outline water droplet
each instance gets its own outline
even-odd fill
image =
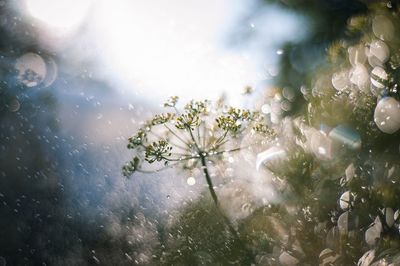
[[[343,234],[347,234],[349,229],[349,214],[347,210],[346,212],[345,212],[339,216],[337,223],[338,228],[340,233]]]
[[[18,72],[18,81],[28,87],[34,87],[39,85],[44,79],[46,75],[46,66],[45,62],[42,57],[37,54],[33,53],[27,53],[16,59],[15,68]]]
[[[281,265],[290,266],[298,265],[299,261],[298,259],[291,255],[287,252],[282,252],[280,256],[279,257],[279,261]]]
[[[58,73],[58,67],[55,61],[50,57],[46,57],[44,58],[46,65],[46,75],[43,80],[42,83],[44,87],[48,87],[53,84],[56,79],[57,79]]]
[[[247,202],[247,203],[242,204],[241,209],[243,212],[250,213],[252,212],[252,204]]]
[[[340,207],[342,210],[346,210],[349,209],[350,205],[350,198],[351,196],[350,191],[347,191],[343,193],[340,198],[339,203]]]
[[[351,164],[347,167],[345,171],[346,179],[347,182],[351,181],[351,180],[355,175],[355,168],[353,163]]]
[[[393,37],[395,29],[394,28],[393,24],[390,19],[382,15],[378,15],[373,19],[372,26],[373,31],[376,37],[381,39],[382,40],[391,40]]]
[[[196,179],[193,177],[188,177],[187,180],[187,184],[190,186],[192,186],[196,184]]]
[[[400,215],[400,210],[396,210],[396,212],[394,214],[394,220],[397,221],[399,219]]]
[[[126,258],[130,261],[133,261],[132,257],[130,255],[126,253],[124,254]]]
[[[269,114],[271,112],[271,108],[269,104],[265,104],[263,105],[262,105],[261,109],[262,113],[267,114]]]
[[[359,87],[359,89],[363,90],[367,87],[369,80],[369,75],[367,70],[365,66],[360,64],[359,64],[352,68],[352,69],[350,72],[349,77],[351,82]]]
[[[361,148],[361,138],[357,131],[349,127],[343,126],[344,125],[339,125],[332,129],[329,133],[329,137],[333,140],[334,140],[344,145],[348,148],[356,150],[357,149]]]
[[[374,225],[367,229],[365,233],[365,240],[368,245],[373,246],[380,237],[382,229],[382,227],[381,223],[378,218],[375,222]]]
[[[274,114],[278,115],[282,114],[282,110],[281,107],[280,102],[272,102],[271,105],[271,112]]]
[[[276,162],[284,160],[286,157],[286,151],[280,148],[274,146],[261,153],[257,154],[256,164],[256,168],[258,171],[262,164],[271,162],[271,163],[275,161]]]
[[[394,212],[392,208],[385,208],[383,212],[385,216],[386,224],[390,227],[392,227],[394,224],[395,219],[394,218]]]
[[[340,256],[337,254],[332,250],[328,248],[326,248],[320,253],[319,258],[321,265],[329,265],[333,264],[337,261]]]
[[[290,111],[292,106],[292,105],[289,101],[285,100],[282,100],[280,104],[281,109],[284,111]]]
[[[349,74],[348,71],[342,71],[332,75],[332,84],[335,89],[339,91],[341,91],[345,89],[349,86],[350,86]]]
[[[337,226],[333,226],[328,232],[326,238],[326,240],[327,246],[331,247],[335,247],[339,241],[339,230]]]
[[[305,86],[303,86],[305,85],[301,86],[300,90],[303,95],[308,95],[309,93],[309,89]]]
[[[381,67],[379,66],[375,66],[371,73],[371,84],[380,89],[383,89],[385,86],[385,84],[388,79],[388,75],[385,70]]]
[[[322,155],[325,155],[326,153],[326,149],[322,147],[318,147],[318,153]]]
[[[289,88],[285,87],[282,91],[282,93],[283,97],[284,97],[288,100],[292,102],[294,100],[295,96],[295,94],[293,90]]]
[[[385,97],[380,100],[377,105],[375,109],[374,116],[374,121],[380,130],[385,133],[392,134],[396,132],[396,131],[400,129],[400,103],[395,98],[389,97]]]
[[[361,198],[361,202],[364,203],[366,203],[366,199],[365,198]]]
[[[92,256],[93,259],[96,264],[100,264],[100,260],[95,256]]]
[[[311,133],[310,138],[310,145],[311,151],[315,154],[317,158],[324,160],[331,159],[333,156],[333,151],[332,140],[324,134],[316,130]]]
[[[390,54],[388,46],[382,41],[381,40],[377,40],[377,41],[371,43],[367,53],[368,59],[368,61],[372,67],[377,66],[382,66],[389,58],[389,54]]]
[[[234,176],[234,172],[235,172],[233,168],[228,167],[224,172],[224,176],[227,177],[232,177]]]
[[[375,256],[375,250],[370,250],[365,253],[364,254],[359,260],[357,265],[362,266],[366,266],[371,265],[373,260],[374,260]]]
[[[13,99],[9,102],[8,107],[11,112],[16,112],[20,109],[20,105],[19,101],[15,98]]]
[[[352,46],[348,48],[348,54],[349,60],[352,66],[355,66],[359,64],[364,64],[367,58],[366,54],[365,53],[366,47],[363,45],[359,45],[355,46]]]

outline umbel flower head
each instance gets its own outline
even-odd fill
[[[210,101],[206,100],[202,101],[190,101],[180,109],[178,106],[179,97],[175,96],[167,100],[163,105],[169,112],[154,115],[150,120],[144,122],[142,127],[133,136],[129,138],[127,147],[135,152],[133,159],[123,167],[123,175],[128,176],[137,171],[147,172],[143,164],[162,163],[163,165],[162,169],[174,165],[181,164],[186,168],[188,160],[194,162],[190,165],[195,165],[205,159],[209,160],[216,158],[224,153],[237,151],[244,147],[232,147],[231,142],[243,136],[243,132],[249,132],[255,134],[261,134],[269,138],[274,137],[275,133],[264,122],[263,116],[258,112],[227,106],[220,102],[214,104]]]
[[[178,97],[174,96],[169,99],[163,106],[173,111],[155,115],[140,128],[135,135],[129,138],[128,148],[135,151],[133,158],[123,168],[123,174],[128,177],[135,172],[155,172],[175,165],[180,166],[183,170],[200,165],[208,186],[209,191],[218,213],[237,243],[242,243],[238,233],[220,206],[207,165],[208,162],[220,158],[223,154],[238,151],[245,147],[238,146],[238,140],[247,132],[254,134],[261,134],[267,137],[274,137],[274,132],[263,123],[263,118],[258,112],[226,106],[220,101],[213,105],[210,101],[191,101],[179,109],[178,105]],[[155,163],[162,164],[162,168],[150,170],[143,169],[143,164],[152,164]],[[243,249],[251,258],[251,252],[243,245]]]

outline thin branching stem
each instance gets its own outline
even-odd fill
[[[181,138],[178,134],[165,124],[164,125],[171,134],[172,134],[179,140],[184,144],[187,146],[190,146],[188,142]]]
[[[220,151],[216,152],[211,152],[210,151],[209,156],[221,155],[219,154],[234,152],[242,150],[247,148],[251,146],[250,144],[249,146],[243,147],[238,147],[233,149]]]
[[[189,124],[188,126],[187,122],[185,125],[189,133],[194,145],[195,145],[196,148],[198,153],[201,153],[201,150],[194,136],[191,128]]]
[[[177,115],[180,115],[181,114],[179,110],[176,106],[173,106],[174,109]]]
[[[183,150],[187,150],[188,149],[184,147],[177,144],[173,142],[169,139],[169,141],[168,139],[169,143],[178,148]],[[165,139],[162,137],[158,134],[152,131],[150,131],[148,132],[159,139]]]
[[[223,135],[217,139],[217,142],[216,140],[215,145],[217,145],[221,142],[224,141],[227,136],[228,132],[229,131],[225,131]]]
[[[159,139],[163,139],[163,137],[162,137],[158,134],[152,131],[153,130],[148,130],[150,131],[146,131],[150,134],[151,134]]]
[[[176,162],[185,161],[193,159],[199,159],[199,156],[197,155],[193,156],[190,156],[178,158],[172,158],[162,157],[162,159],[166,160],[164,161]]]
[[[220,143],[216,146],[211,147],[215,150],[217,150],[218,149],[226,143],[228,142],[228,139],[226,139],[226,140]]]
[[[203,143],[202,147],[205,149],[206,148],[207,138],[206,139],[207,131],[207,127],[205,121],[202,121],[201,123],[203,126]]]
[[[185,147],[178,145],[170,140],[171,139],[167,139],[171,145],[183,151],[188,151],[188,147]]]
[[[193,156],[188,153],[184,153],[172,152],[171,155],[178,156],[184,156],[182,157]]]
[[[141,173],[152,174],[163,171],[167,170],[177,165],[178,164],[180,163],[178,162],[174,162],[176,163],[169,164],[165,166],[158,169],[152,170],[148,170],[140,169],[140,168],[135,170],[138,172]]]
[[[206,156],[202,155],[200,155],[201,162],[204,175],[206,179],[210,193],[215,205],[218,212],[221,216],[228,227],[230,231],[236,239],[239,239],[239,236],[236,230],[229,219],[224,213],[221,207],[216,193],[214,189],[213,185],[208,169],[206,160]]]

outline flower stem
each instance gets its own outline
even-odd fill
[[[228,217],[226,216],[221,208],[218,198],[214,189],[213,185],[208,169],[207,165],[206,158],[203,154],[199,153],[200,157],[203,171],[205,177],[208,185],[209,190],[217,210],[222,217],[224,221],[228,227],[230,231],[237,240],[239,240],[239,236],[237,232],[230,221]]]
[[[214,189],[213,185],[208,169],[206,160],[206,156],[202,153],[199,153],[200,156],[203,172],[207,182],[209,190],[217,210],[223,219],[225,223],[228,227],[235,240],[237,243],[245,253],[247,258],[247,262],[246,264],[252,265],[254,261],[254,257],[252,253],[245,245],[240,238],[238,233],[227,216],[226,216],[221,207],[218,198]]]

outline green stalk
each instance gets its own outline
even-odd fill
[[[234,236],[237,240],[239,240],[239,236],[237,232],[230,221],[228,217],[226,216],[221,208],[218,198],[214,189],[213,185],[208,169],[207,165],[206,158],[202,153],[199,153],[200,157],[203,171],[205,177],[208,185],[209,190],[213,200],[218,212],[222,217],[224,221],[228,227],[230,231]]]
[[[250,259],[251,260],[246,263],[252,264],[253,261],[254,263],[254,257],[251,251],[247,249],[245,245],[242,242],[240,238],[238,233],[227,216],[226,216],[221,207],[218,198],[214,189],[213,185],[208,169],[206,160],[206,156],[202,153],[199,153],[201,161],[203,172],[207,182],[209,190],[217,210],[220,215],[223,219],[226,225],[228,226],[229,230],[233,236],[238,245],[244,250],[247,255],[248,259]]]

